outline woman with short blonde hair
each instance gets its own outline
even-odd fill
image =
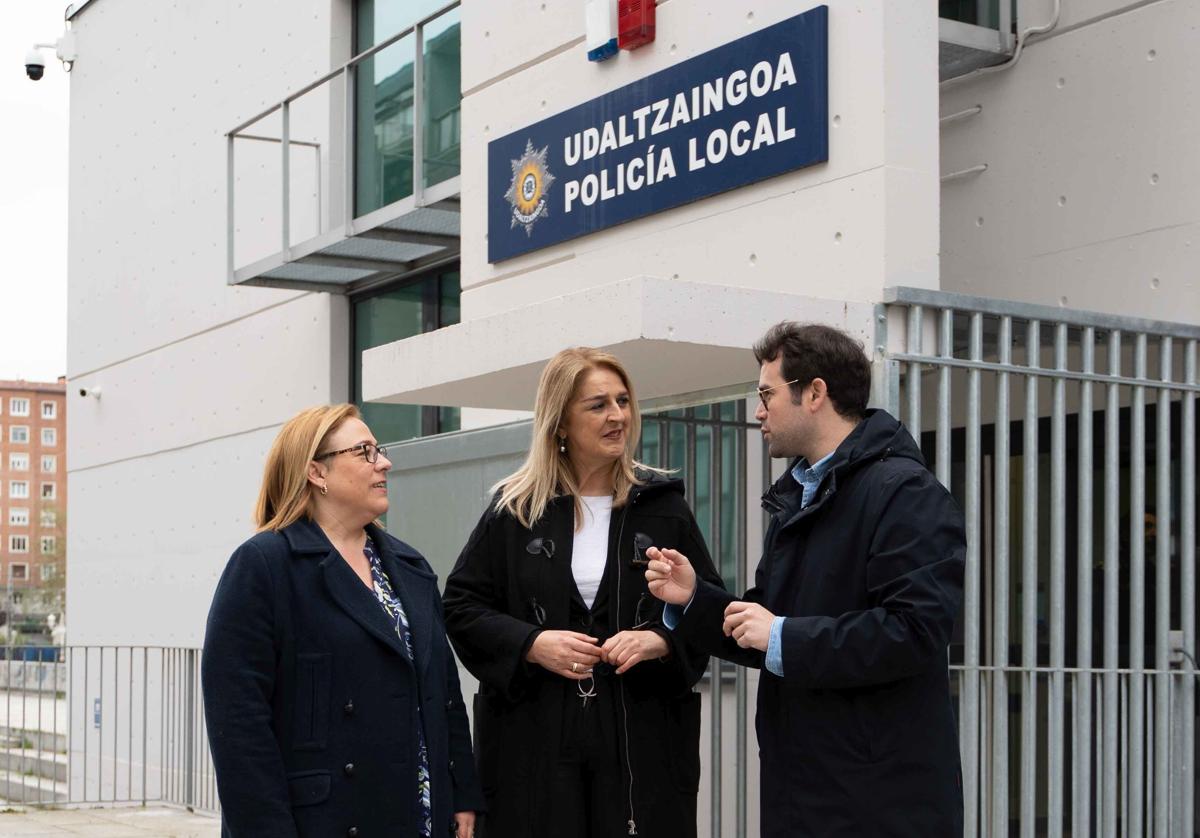
[[[662,626],[662,604],[649,595],[643,572],[648,546],[689,546],[700,554],[697,572],[713,584],[721,584],[683,495],[683,482],[635,461],[641,426],[632,380],[617,357],[596,348],[571,348],[558,353],[543,369],[536,395],[531,446],[523,466],[496,485],[496,491],[446,582],[446,626],[461,661],[481,682],[474,713],[480,774],[489,811],[479,834],[507,838],[548,835],[600,838],[631,835],[694,837],[699,770],[699,694],[692,690],[708,660]]]
[[[269,450],[254,515],[258,533],[235,550],[217,586],[209,615],[202,662],[202,679],[207,725],[222,807],[223,835],[233,838],[267,836],[400,835],[470,838],[483,798],[473,766],[468,725],[455,664],[442,625],[436,578],[420,553],[384,531],[378,522],[388,508],[387,474],[392,464],[352,404],[307,408],[284,425]]]

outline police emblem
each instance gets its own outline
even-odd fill
[[[511,161],[512,171],[512,181],[505,195],[512,208],[512,219],[510,227],[524,226],[527,236],[531,236],[534,223],[540,218],[548,215],[547,192],[555,177],[549,172],[546,162],[548,146],[544,147],[538,152],[533,149],[531,141],[527,140],[524,154],[518,159]]]

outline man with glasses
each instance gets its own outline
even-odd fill
[[[756,721],[761,760],[761,834],[765,836],[961,835],[963,823],[958,741],[950,696],[947,649],[961,602],[966,547],[962,512],[926,466],[916,442],[886,411],[867,409],[871,369],[860,344],[833,327],[784,322],[772,327],[753,349],[760,366],[758,420],[772,456],[792,459],[790,467],[762,498],[770,518],[754,586],[740,599],[696,577],[686,557],[674,550],[647,549],[649,590],[667,603],[663,621],[710,654],[761,670]]]

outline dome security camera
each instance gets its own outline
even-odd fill
[[[45,68],[45,60],[38,49],[33,49],[26,53],[25,62],[25,67],[27,75],[29,79],[35,81],[39,80],[43,77]]]

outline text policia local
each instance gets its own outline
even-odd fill
[[[588,128],[564,138],[564,161],[570,166],[663,133],[730,107],[741,106],[749,97],[760,98],[797,82],[789,52],[781,53],[775,64],[764,60],[754,65],[749,72],[739,69],[722,78],[704,83],[605,122],[602,126]],[[652,143],[644,155],[564,184],[564,213],[570,213],[577,202],[588,206],[677,177],[676,163],[669,144],[657,150]],[[754,121],[742,119],[729,128],[717,127],[706,138],[692,137],[688,140],[688,172],[721,163],[729,155],[736,157],[794,138],[797,132],[787,124],[787,108],[779,107],[772,112],[761,112]]]

